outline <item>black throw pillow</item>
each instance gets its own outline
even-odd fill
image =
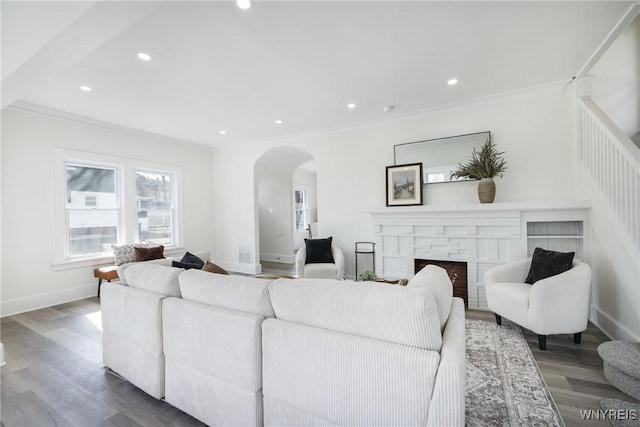
[[[335,263],[333,257],[331,248],[332,244],[332,237],[322,239],[305,239],[306,253],[306,264],[315,263]]]
[[[525,283],[532,284],[540,280],[562,273],[571,269],[575,252],[571,252],[565,253],[547,250],[537,247],[534,251],[531,266],[527,278],[525,279]]]
[[[203,268],[198,265],[199,264],[191,263],[185,263],[176,261],[172,261],[172,267],[181,268],[188,270],[189,269],[200,269]]]
[[[190,252],[186,252],[185,254],[180,261],[180,263],[193,265],[195,266],[191,268],[196,268],[201,269],[205,264],[204,260],[203,260],[195,255],[191,254]]]

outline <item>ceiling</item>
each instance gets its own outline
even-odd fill
[[[307,1],[254,1],[250,10],[240,10],[233,1],[157,2],[10,2],[2,0],[2,107],[15,103],[27,108],[40,106],[211,147],[237,145],[313,133],[396,116],[508,92],[571,79],[583,67],[634,2],[588,1],[551,2]],[[153,60],[144,62],[135,55],[146,52]],[[446,81],[454,77],[460,81],[451,87]],[[91,86],[91,93],[79,90],[81,85]],[[383,110],[388,104],[395,107],[387,113]],[[353,101],[355,109],[346,108]]]

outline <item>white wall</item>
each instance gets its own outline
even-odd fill
[[[533,200],[560,200],[575,199],[575,162],[573,152],[573,135],[572,94],[557,85],[435,113],[407,117],[373,125],[352,128],[337,132],[242,148],[214,150],[215,197],[235,203],[220,203],[215,206],[216,230],[215,256],[222,262],[236,263],[239,245],[254,245],[257,240],[255,223],[253,165],[264,152],[283,144],[300,147],[312,154],[317,164],[318,218],[322,223],[322,235],[334,235],[334,241],[346,252],[347,276],[354,276],[353,248],[355,241],[373,241],[373,230],[367,210],[385,206],[385,166],[393,164],[393,148],[394,144],[490,130],[499,150],[504,151],[508,166],[505,177],[497,180],[497,202]],[[428,184],[425,191],[425,204],[478,203],[475,183]],[[233,187],[222,185],[223,181],[234,183]]]
[[[640,17],[637,17],[622,33],[598,61],[590,71],[591,79],[591,97],[594,101],[628,137],[632,138],[640,129]]]
[[[2,111],[2,315],[28,310],[94,295],[97,291],[97,279],[93,279],[93,266],[56,271],[52,270],[54,225],[54,147],[173,165],[182,168],[184,246],[190,251],[207,250],[213,251],[213,221],[210,214],[214,211],[214,198],[211,191],[212,169],[212,151],[173,143],[168,141],[63,119],[8,107]]]

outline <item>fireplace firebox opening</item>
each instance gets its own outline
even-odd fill
[[[436,265],[446,270],[453,285],[453,296],[462,298],[464,300],[465,308],[468,308],[468,294],[467,263],[462,261],[446,261],[422,259],[414,259],[414,273],[418,272],[427,265]]]

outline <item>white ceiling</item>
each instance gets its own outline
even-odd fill
[[[289,1],[255,1],[251,10],[240,10],[233,1],[155,2],[10,2],[2,0],[2,106],[18,101],[45,107],[208,146],[224,146],[311,133],[531,87],[571,79],[585,64],[634,2],[588,1],[553,2]],[[135,56],[140,51],[152,55],[152,62],[143,62]],[[449,87],[446,80],[457,76],[459,85]],[[82,84],[94,88],[88,93],[78,90]],[[396,107],[387,114],[382,109],[388,104]],[[353,111],[345,107],[351,101],[358,105]]]

